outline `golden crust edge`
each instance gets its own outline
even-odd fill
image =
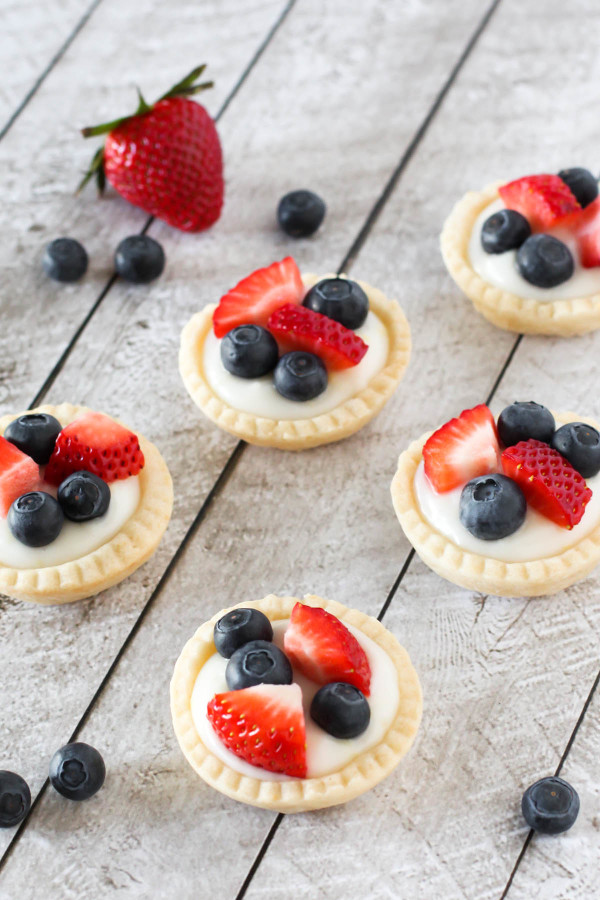
[[[522,297],[489,284],[480,277],[470,264],[468,246],[474,222],[483,209],[498,197],[498,188],[504,182],[495,182],[478,191],[467,192],[457,203],[444,224],[440,239],[441,253],[447,269],[456,284],[473,303],[478,311],[493,324],[506,330],[522,333],[552,335],[568,337],[592,331],[600,327],[600,293],[586,297],[549,301],[543,301]]]
[[[90,597],[124,580],[146,561],[155,551],[170,521],[173,503],[173,490],[171,477],[166,464],[156,446],[136,431],[145,459],[145,465],[140,474],[140,502],[134,514],[113,538],[95,550],[77,559],[57,566],[29,569],[17,569],[0,564],[0,592],[15,598],[45,605],[69,603]],[[65,403],[57,405],[45,405],[20,413],[6,415],[0,418],[0,435],[16,416],[34,412],[48,413],[55,416],[63,425],[67,425],[78,416],[91,410],[86,407]]]
[[[220,428],[252,444],[290,450],[301,450],[340,440],[358,431],[372,419],[385,405],[402,379],[409,362],[411,349],[410,327],[400,305],[366,282],[358,281],[369,297],[371,307],[386,325],[390,339],[390,346],[385,367],[371,379],[367,387],[330,411],[314,418],[290,420],[278,420],[259,417],[236,410],[225,403],[213,392],[204,375],[198,351],[212,325],[212,317],[216,304],[209,305],[192,317],[182,331],[179,356],[179,371],[189,395],[202,412]],[[329,275],[305,274],[302,278],[307,288]]]
[[[300,601],[325,609],[360,630],[382,647],[393,660],[398,674],[401,702],[396,716],[382,740],[374,747],[360,754],[338,772],[322,777],[276,782],[247,777],[230,768],[204,746],[194,727],[191,711],[191,697],[195,681],[201,667],[214,652],[213,629],[217,620],[234,606],[222,610],[201,626],[186,644],[176,663],[170,687],[170,697],[173,726],[181,749],[193,769],[210,786],[231,798],[258,807],[288,813],[319,809],[347,802],[375,786],[389,774],[411,747],[416,735],[422,715],[422,697],[420,684],[407,652],[387,629],[375,619],[357,610],[348,608],[335,601],[325,600],[315,595],[307,595]],[[259,600],[236,605],[261,609],[272,621],[288,617],[299,598],[271,595]]]
[[[564,589],[587,576],[600,561],[600,525],[572,547],[554,556],[528,562],[508,563],[463,550],[431,526],[422,514],[414,492],[414,475],[421,460],[423,445],[433,432],[428,432],[412,443],[399,457],[397,470],[391,484],[392,500],[396,514],[405,535],[423,562],[439,575],[449,581],[467,589],[500,596],[514,597],[551,595]],[[560,425],[575,421],[583,421],[599,428],[593,419],[567,412],[553,414]]]

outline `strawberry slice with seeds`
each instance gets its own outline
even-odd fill
[[[275,311],[269,319],[267,326],[285,352],[295,350],[310,352],[320,357],[329,370],[340,370],[355,366],[361,361],[368,349],[368,345],[353,331],[327,316],[300,305],[286,305]]]
[[[517,482],[522,489],[528,503],[541,514],[550,519],[563,528],[570,529],[580,521],[592,496],[592,492],[583,478],[559,452],[540,441],[529,439],[506,449],[502,454],[502,462],[505,474]]]
[[[499,188],[499,194],[506,207],[517,211],[526,217],[533,232],[543,232],[549,230],[574,213],[582,209],[573,192],[558,175],[543,174],[524,177],[511,182]]]
[[[252,687],[216,694],[207,706],[207,716],[214,730],[226,747],[238,757],[253,765],[278,773],[303,778],[307,773],[305,724],[301,690],[297,684],[285,685],[260,684]]]
[[[585,208],[574,223],[578,250],[581,264],[585,268],[592,268],[600,265],[600,196]]]
[[[292,611],[289,624],[284,635],[284,648],[292,663],[307,677],[321,685],[338,681],[352,684],[368,696],[370,691],[371,669],[365,652],[355,637],[338,618],[319,607],[313,607],[297,602]]]
[[[299,270],[293,258],[288,257],[279,262],[275,262],[267,267],[259,269],[242,280],[221,299],[213,315],[213,328],[216,338],[222,338],[236,326],[246,324],[255,324],[266,327],[270,316],[275,310],[286,304],[298,304],[302,301],[305,290]]]
[[[500,471],[500,451],[496,423],[488,407],[483,403],[471,409],[464,410],[458,418],[453,418],[432,434],[423,447],[424,470],[429,481],[438,493],[447,492],[481,475]]]
[[[45,470],[44,477],[46,481],[57,486],[69,475],[76,471],[86,470],[98,476],[108,483],[139,474],[144,465],[144,457],[136,435],[106,415],[94,412],[90,412],[82,415],[59,432],[53,452]]]
[[[40,488],[40,474],[38,464],[29,456],[3,437],[0,437],[0,517],[6,518],[11,505],[21,495]]]

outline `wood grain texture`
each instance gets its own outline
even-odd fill
[[[201,784],[182,758],[171,731],[167,686],[178,651],[200,622],[230,602],[277,592],[315,591],[376,615],[408,553],[387,494],[398,453],[412,438],[487,395],[513,342],[477,315],[444,273],[436,244],[439,226],[456,197],[495,178],[592,161],[596,138],[591,118],[599,11],[587,0],[571,4],[503,1],[361,252],[352,272],[399,296],[412,324],[415,352],[407,377],[385,411],[351,441],[298,456],[248,447],[142,624],[79,736],[105,752],[109,774],[104,791],[87,804],[72,805],[47,792],[3,872],[1,900],[40,896],[97,898],[122,890],[136,897],[234,897],[273,819],[271,814],[230,802]],[[0,675],[11,732],[0,755],[28,761],[38,785],[44,768],[35,762],[64,740],[153,586],[233,444],[197,415],[176,380],[176,334],[189,314],[237,278],[291,246],[272,226],[272,199],[303,180],[328,198],[331,210],[322,233],[293,247],[303,269],[330,269],[342,257],[415,122],[460,51],[481,10],[478,5],[359,5],[316,5],[300,2],[223,122],[232,204],[202,245],[153,225],[171,263],[162,280],[143,293],[118,286],[109,296],[51,392],[52,397],[84,400],[142,425],[167,458],[181,487],[169,540],[141,577],[59,619],[55,611],[6,606],[0,619],[0,640],[11,647],[11,664]],[[384,620],[410,652],[425,687],[425,717],[418,742],[397,773],[372,792],[339,810],[284,818],[246,897],[298,898],[427,898],[494,900],[500,895],[527,832],[518,810],[523,787],[555,768],[595,675],[600,617],[600,581],[598,575],[547,601],[487,598],[443,582],[415,559]],[[568,342],[524,339],[493,402],[496,410],[517,396],[592,414],[594,335]],[[570,897],[590,898],[593,831],[586,825],[585,840],[569,843]],[[564,776],[582,780],[594,821],[598,717],[591,712],[581,736],[582,768]],[[543,874],[547,859],[524,859],[522,897]],[[352,150],[347,127],[362,119],[369,126]],[[376,78],[367,79],[372,46],[378,46]],[[315,148],[312,134],[326,131],[330,140]],[[392,85],[411,84],[399,101]],[[329,125],[343,108],[343,128]],[[577,134],[578,160],[573,160],[572,134]],[[311,48],[310,73],[300,64]]]
[[[54,57],[71,35],[92,5],[93,0],[55,0],[42,4],[12,0],[3,0],[0,11],[3,26],[0,30],[0,58],[2,62],[2,77],[0,85],[0,131],[9,119],[25,99]]]
[[[337,4],[299,3],[220,126],[227,154],[228,190],[233,198],[218,226],[200,240],[155,225],[151,232],[165,244],[169,264],[162,280],[144,291],[114,287],[51,392],[51,397],[76,395],[99,408],[106,407],[133,425],[143,420],[146,433],[157,443],[182,487],[177,491],[174,520],[162,549],[137,578],[63,617],[31,618],[18,640],[24,658],[30,660],[32,645],[40,647],[39,663],[47,671],[38,704],[53,711],[48,721],[40,724],[32,705],[23,701],[41,681],[41,673],[24,664],[14,673],[5,703],[15,724],[7,747],[18,760],[30,759],[32,785],[39,785],[45,766],[39,745],[48,746],[47,755],[69,734],[101,678],[234,444],[197,414],[179,382],[176,359],[179,330],[190,314],[252,268],[292,249],[291,242],[274,231],[274,200],[286,189],[308,181],[314,161],[309,162],[314,133],[328,133],[328,140],[318,148],[318,167],[326,181],[310,185],[326,193],[331,215],[320,235],[292,246],[303,268],[332,268],[343,256],[410,137],[464,45],[480,14],[477,2],[446,9],[446,20],[411,7],[372,9],[352,3],[341,22]],[[236,571],[246,547],[255,561],[246,563],[262,590],[278,589],[276,575],[265,571],[264,554],[256,555],[255,537],[274,543],[272,503],[290,487],[299,505],[290,523],[306,520],[306,534],[284,564],[301,570],[307,555],[306,541],[331,499],[325,492],[319,508],[313,494],[310,459],[258,452],[252,468],[241,476],[251,506],[265,504],[250,543],[249,524],[234,494],[226,505],[227,531],[219,524],[230,556],[210,555],[218,566],[212,577],[215,594],[205,606],[206,616],[217,607],[215,587],[223,588],[223,571]],[[389,528],[386,546],[378,546],[380,512],[394,520],[386,498],[391,462],[381,433],[369,428],[319,462],[326,479],[336,470],[348,481],[348,463],[353,468],[359,495],[364,473],[353,465],[359,446],[369,453],[369,438],[381,442],[383,451],[373,472],[378,484],[377,504],[360,517],[373,524],[369,558],[383,565],[370,590],[376,598],[387,591],[397,564],[387,548],[396,546],[398,531]],[[325,541],[328,553],[305,578],[299,589],[314,589],[317,573],[335,559],[335,548],[343,548],[347,583],[352,585],[351,564],[356,549],[346,540],[358,513],[353,499],[332,518],[334,529]],[[169,680],[172,661],[198,621],[199,610],[173,633],[173,610],[167,607],[164,619],[171,650],[157,662],[154,697]],[[435,62],[410,94],[405,111],[391,122],[386,110],[396,103],[396,85],[416,76],[425,48],[436,46]],[[270,821],[263,818],[264,828],[248,830],[252,837],[235,867],[217,874],[229,885],[239,885]],[[186,611],[194,601],[204,558],[194,562],[189,580],[180,597]],[[7,605],[0,620],[0,633],[14,634],[23,622],[21,609]],[[377,80],[368,78],[373,62],[364,48],[353,49],[355,34],[370,34],[369,43],[378,46]],[[330,86],[317,97],[306,87],[311,80],[300,62],[306,55],[311,47],[311,72]],[[60,690],[84,652],[91,668],[84,679],[70,680],[68,695]],[[7,866],[6,883],[19,876],[19,853],[29,842],[28,833]],[[289,146],[299,145],[297,170],[290,181]],[[179,761],[169,726],[165,723],[166,753]],[[362,125],[361,138],[350,155],[348,137]],[[141,834],[146,828],[139,812],[135,813],[144,846],[156,838]],[[329,122],[344,109],[343,127],[329,129]],[[173,777],[189,782],[181,761]],[[157,725],[151,713],[145,743]],[[151,866],[160,846],[153,843],[156,852],[142,858]],[[96,872],[105,864],[98,845]],[[161,873],[141,873],[146,884]],[[368,147],[370,164],[366,172],[362,160]],[[288,528],[286,541],[295,542],[295,531]],[[382,82],[386,87],[385,107],[380,99]],[[254,128],[257,121],[267,122],[266,131]],[[255,582],[248,580],[246,588],[252,597]],[[346,175],[339,170],[342,156],[346,161]],[[342,559],[331,573],[342,572]],[[303,490],[294,490],[295,477]],[[47,631],[54,633],[48,648]],[[378,598],[370,608],[377,613]]]

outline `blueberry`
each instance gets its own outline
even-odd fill
[[[579,796],[572,786],[562,779],[557,777],[546,777],[531,785],[524,793],[522,799],[522,813],[528,825],[535,831],[546,834],[556,834],[566,831],[572,827],[578,816],[580,805]]]
[[[600,434],[594,427],[580,422],[575,422],[560,427],[554,434],[551,441],[551,446],[556,450],[586,479],[595,476],[600,470]]]
[[[25,780],[16,773],[5,770],[0,770],[0,828],[8,828],[18,825],[28,813],[31,805],[31,797],[30,790]]]
[[[78,801],[89,799],[101,788],[104,782],[106,773],[105,765],[101,755],[94,747],[82,742],[77,742],[68,744],[57,750],[50,761],[49,770],[49,779],[55,790],[68,799]]]
[[[115,255],[115,269],[120,276],[127,281],[138,284],[146,284],[157,278],[162,273],[165,263],[165,256],[161,245],[148,235],[133,235],[124,239],[119,243]]]
[[[528,402],[516,402],[505,408],[501,413],[498,419],[498,430],[500,438],[505,447],[513,446],[519,442],[534,439],[550,444],[555,428],[555,421],[551,412],[546,407],[532,401]]]
[[[22,543],[31,547],[40,547],[49,544],[57,538],[61,531],[64,520],[64,514],[57,500],[48,493],[40,491],[34,491],[22,495],[13,502],[9,510],[7,518],[9,528],[14,537]]]
[[[326,206],[322,199],[316,194],[308,190],[296,190],[287,194],[280,200],[277,211],[277,216],[280,227],[290,236],[303,237],[312,235],[320,226],[325,216]]]
[[[42,261],[42,265],[45,272],[52,279],[61,282],[74,282],[83,276],[87,269],[88,263],[88,255],[83,246],[77,241],[71,238],[59,238],[54,240],[46,246]]]
[[[250,608],[237,608],[227,613],[219,619],[214,628],[214,642],[217,650],[222,657],[229,658],[239,648],[251,641],[271,642],[273,638],[273,629],[270,621],[265,614],[256,609]]]
[[[506,476],[498,474],[491,474],[477,477],[468,482],[462,490],[459,508],[460,521],[467,530],[476,537],[483,540],[495,540],[503,538],[513,533],[522,525],[525,518],[527,506],[525,496],[516,482]]]
[[[291,684],[293,676],[291,665],[285,653],[274,644],[264,640],[253,640],[238,648],[231,656],[226,668],[226,681],[230,690],[236,690],[265,683],[270,684]]]
[[[572,276],[574,269],[574,261],[571,252],[563,242],[554,237],[544,234],[535,234],[526,239],[517,252],[517,266],[523,278],[532,284],[544,288],[551,288],[564,282]]]
[[[266,374],[274,369],[278,360],[278,345],[272,334],[263,327],[253,324],[239,326],[228,332],[223,339],[220,346],[221,358],[223,365],[231,374],[244,378],[256,378]]]
[[[279,393],[288,399],[296,401],[307,401],[319,395],[326,389],[328,380],[325,366],[321,359],[313,354],[301,351],[293,351],[284,355],[280,358],[274,371],[274,386]]]
[[[568,186],[582,207],[588,206],[598,195],[598,181],[589,170],[579,167],[575,167],[562,170],[557,174]]]
[[[51,415],[39,413],[24,414],[13,421],[7,426],[3,436],[39,464],[44,465],[48,462],[54,448],[57,436],[62,429],[60,422]]]
[[[363,693],[353,685],[342,682],[333,682],[325,685],[319,689],[313,698],[310,709],[310,714],[313,721],[329,734],[336,738],[347,739],[354,738],[363,733],[369,725],[370,719],[370,707]]]
[[[68,519],[79,522],[87,521],[104,515],[108,509],[111,497],[110,488],[104,480],[96,475],[84,470],[71,473],[60,485],[58,491],[58,501],[64,514]]]
[[[509,209],[502,209],[488,217],[482,226],[481,237],[481,243],[484,250],[490,254],[497,254],[520,247],[531,234],[531,228],[526,218],[517,211]]]
[[[357,329],[365,322],[369,309],[369,302],[366,293],[356,282],[346,279],[337,277],[323,280],[313,286],[307,293],[303,301],[303,305],[336,321],[350,329]]]

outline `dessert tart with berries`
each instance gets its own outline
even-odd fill
[[[215,304],[194,315],[182,332],[179,365],[184,384],[197,406],[218,426],[250,443],[297,451],[345,438],[363,427],[383,408],[402,378],[410,357],[410,329],[399,304],[366,283],[352,281],[342,276],[301,275],[294,260],[290,257],[250,274]]]
[[[388,775],[412,745],[421,719],[422,701],[419,681],[407,653],[380,622],[358,611],[313,595],[299,599],[270,595],[262,599],[223,610],[199,628],[178,659],[171,683],[171,709],[175,732],[184,755],[200,777],[213,788],[243,803],[284,812],[298,812],[341,804],[370,789]]]
[[[514,332],[570,336],[600,328],[600,202],[597,179],[585,168],[570,168],[557,173],[527,176],[506,184],[494,183],[480,191],[467,193],[457,204],[444,225],[441,237],[442,254],[450,275],[479,311],[495,325]]]
[[[107,415],[66,403],[56,406],[43,406],[16,416],[7,414],[0,421],[0,592],[16,598],[44,604],[61,604],[89,597],[124,580],[153,554],[169,522],[173,500],[171,476],[161,455],[153,444]]]
[[[558,414],[535,402],[516,402],[502,411],[497,422],[486,405],[480,405],[443,424],[437,431],[423,435],[401,454],[391,490],[396,513],[405,534],[423,561],[440,576],[469,589],[504,596],[535,596],[555,593],[584,578],[600,561],[600,433],[594,423],[570,413]]]

